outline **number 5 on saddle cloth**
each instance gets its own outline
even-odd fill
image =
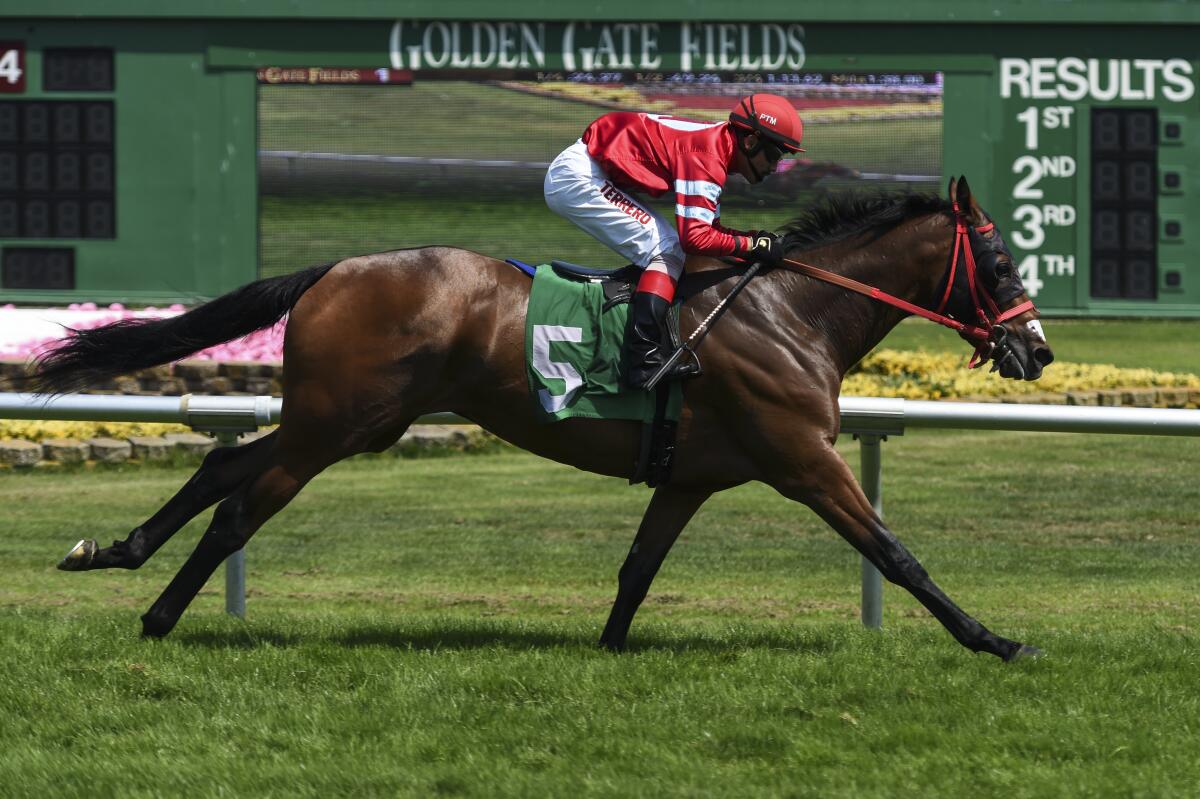
[[[653,392],[628,389],[624,381],[627,363],[623,350],[629,314],[629,299],[641,271],[632,266],[616,270],[589,270],[558,262],[533,268],[513,260],[509,262],[533,276],[526,321],[526,356],[528,383],[540,417],[545,423],[571,418],[616,419],[642,421],[644,426],[634,483],[644,481],[652,487],[668,480],[675,430],[682,406],[682,388],[678,382],[664,382]],[[667,315],[674,345],[678,347],[678,305]]]

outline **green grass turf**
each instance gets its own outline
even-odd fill
[[[560,259],[602,267],[623,266],[618,255],[548,209],[539,191],[526,194],[468,198],[453,196],[393,194],[389,195],[336,197],[293,197],[263,196],[260,207],[261,265],[262,276],[283,274],[324,261],[385,250],[441,244],[461,247],[502,259],[512,257],[537,263]],[[741,229],[775,228],[795,216],[800,205],[768,208],[742,203],[724,205],[723,222]]]
[[[283,274],[317,262],[382,250],[447,243],[491,255],[544,261],[555,257],[595,265],[616,265],[615,254],[548,210],[541,195],[540,180],[522,174],[517,184],[510,173],[480,170],[468,185],[461,170],[450,177],[413,172],[413,183],[400,192],[316,195],[291,193],[263,195],[260,207],[260,267],[262,276]],[[404,88],[262,87],[260,91],[260,148],[415,156],[549,161],[579,135],[602,107],[531,96],[487,85],[458,82],[431,82]],[[940,120],[927,119],[817,125],[809,133],[811,158],[888,173],[936,172],[940,159]],[[811,193],[786,201],[762,187],[744,197],[724,197],[722,222],[738,229],[779,228],[813,199]],[[670,217],[673,205],[658,203],[660,211]]]
[[[373,87],[262,86],[259,92],[260,149],[469,158],[502,158],[514,160],[548,160],[580,136],[589,123],[606,110],[595,106],[533,96],[480,83],[436,81],[405,87]]]
[[[259,92],[260,149],[413,156],[548,161],[581,135],[589,123],[609,109],[585,103],[531,95],[483,83],[432,80],[405,87],[261,86]],[[940,174],[941,152],[941,118],[813,124],[805,129],[806,156],[820,162],[834,162],[869,172]]]
[[[140,641],[137,618],[167,582],[203,527],[195,521],[139,572],[60,573],[51,565],[79,536],[120,537],[173,493],[188,473],[178,468],[0,474],[0,504],[5,510],[0,589],[0,792],[15,795],[548,796],[1186,796],[1200,788],[1194,740],[1200,709],[1195,507],[1200,499],[1194,439],[945,432],[896,437],[884,445],[885,516],[947,592],[995,631],[1044,647],[1047,659],[1010,665],[962,650],[907,594],[886,588],[884,631],[864,631],[857,622],[858,557],[811,513],[756,485],[715,496],[685,531],[634,624],[630,652],[616,657],[594,649],[647,491],[515,453],[419,460],[357,459],[321,476],[248,547],[249,620],[224,617],[218,576],[165,641]],[[857,447],[840,444],[853,465]]]

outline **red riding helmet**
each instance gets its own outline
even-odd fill
[[[803,131],[803,125],[798,113],[788,100],[778,95],[762,93],[744,97],[731,112],[729,118],[730,123],[741,129],[756,132],[776,145],[785,152],[805,152],[804,148],[800,147]]]

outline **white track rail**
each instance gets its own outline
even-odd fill
[[[882,514],[882,442],[888,435],[901,435],[909,428],[927,428],[1154,435],[1200,436],[1200,410],[940,402],[880,398],[840,397],[842,432],[859,437],[862,454],[862,487],[878,513]],[[0,393],[0,418],[17,419],[180,423],[202,432],[214,433],[223,445],[236,443],[236,435],[280,422],[283,399],[273,397],[185,395],[181,397],[155,397],[108,395],[65,395],[49,398],[17,393]],[[862,577],[862,621],[869,628],[882,626],[882,577],[865,559]],[[237,552],[226,561],[226,608],[229,613],[245,616],[244,552]],[[423,416],[418,422],[448,424],[469,422],[449,413]]]

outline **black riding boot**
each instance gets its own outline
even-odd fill
[[[633,389],[644,389],[647,383],[672,354],[670,340],[665,321],[670,303],[656,294],[641,291],[634,293],[630,303],[630,321],[627,345],[629,359],[627,382]],[[693,361],[680,361],[663,379],[664,381],[686,378],[699,373]]]

